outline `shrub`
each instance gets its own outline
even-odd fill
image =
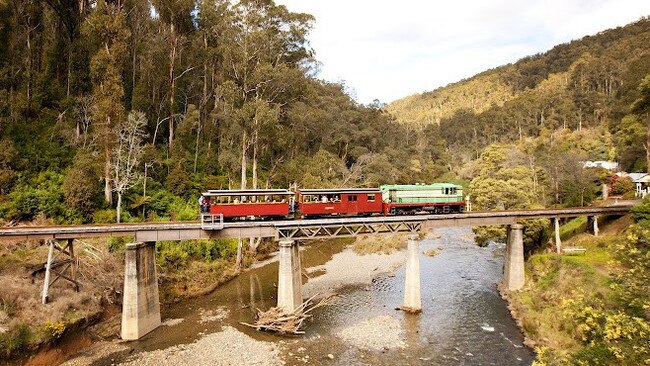
[[[0,352],[4,353],[7,358],[26,348],[28,346],[32,336],[31,330],[27,324],[20,324],[18,327],[11,331],[6,333],[0,333]]]
[[[46,321],[44,328],[47,335],[53,339],[57,339],[61,337],[65,331],[66,327],[63,321],[55,322]]]
[[[182,247],[182,243],[172,242],[157,242],[156,245],[157,258],[158,264],[164,267],[172,267],[177,270],[183,268],[187,267],[187,260],[189,255],[186,250]]]
[[[124,237],[110,237],[107,239],[107,243],[109,252],[113,253],[118,252],[124,252],[126,243],[130,243],[133,242],[134,238],[130,236],[126,236]]]
[[[189,221],[196,220],[198,215],[198,209],[197,205],[192,201],[184,202],[177,197],[169,207],[169,212],[173,221]]]
[[[115,223],[117,219],[117,213],[115,209],[107,209],[103,210],[100,210],[96,211],[93,215],[93,222],[98,223]]]
[[[612,182],[611,187],[611,195],[623,195],[628,192],[634,191],[635,189],[633,181],[628,177],[620,177]]]
[[[91,217],[93,211],[98,208],[103,197],[100,186],[96,167],[92,157],[88,154],[79,153],[77,156],[71,168],[67,172],[63,181],[63,190],[66,204],[70,207],[78,210],[86,217]]]

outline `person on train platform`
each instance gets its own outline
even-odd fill
[[[201,195],[199,198],[199,202],[200,212],[203,213],[207,212],[208,210],[208,202],[205,196]]]

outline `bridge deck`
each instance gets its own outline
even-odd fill
[[[451,227],[456,226],[478,226],[512,224],[519,220],[542,218],[627,214],[633,205],[617,205],[619,206],[578,208],[531,210],[476,212],[440,215],[381,216],[361,217],[342,217],[301,220],[247,221],[225,222],[221,230],[204,230],[200,222],[169,222],[95,225],[61,226],[33,227],[29,226],[0,229],[0,240],[35,239],[62,239],[92,237],[123,236],[134,236],[136,241],[146,241],[249,237],[286,237],[281,233],[303,229],[313,230],[318,228],[355,227],[366,225],[402,225],[413,228]]]

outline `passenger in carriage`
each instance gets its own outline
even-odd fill
[[[205,196],[201,195],[199,198],[199,202],[200,210],[201,213],[205,213],[208,212],[209,208],[209,204],[208,201]]]

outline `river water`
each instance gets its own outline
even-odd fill
[[[275,305],[278,263],[272,262],[244,273],[207,296],[171,306],[162,310],[163,321],[170,319],[169,326],[162,326],[139,341],[130,343],[131,351],[98,361],[97,365],[121,362],[136,353],[166,348],[174,345],[191,343],[208,334],[220,331],[223,325],[229,325],[258,340],[272,342],[282,349],[282,357],[288,365],[321,364],[344,365],[530,365],[533,359],[533,352],[522,345],[523,337],[495,288],[502,278],[503,248],[497,245],[481,248],[473,244],[471,230],[464,228],[437,229],[438,238],[423,239],[420,243],[420,258],[422,313],[413,315],[395,309],[402,305],[406,266],[400,266],[392,272],[375,274],[370,283],[362,284],[342,279],[333,304],[316,309],[312,321],[307,323],[306,334],[300,337],[290,337],[261,333],[238,323],[252,322],[256,309],[267,309]],[[399,330],[401,346],[376,350],[360,348],[341,339],[341,331],[353,325],[378,319],[393,319]],[[342,243],[320,243],[307,246],[302,252],[302,267],[307,268],[328,264],[334,260],[347,260],[349,268],[355,268],[356,256]],[[383,338],[383,328],[375,328],[358,337]],[[438,254],[432,257],[422,253],[436,247]],[[225,312],[229,315],[218,322],[210,320]],[[325,271],[316,271],[309,274],[312,281]]]

